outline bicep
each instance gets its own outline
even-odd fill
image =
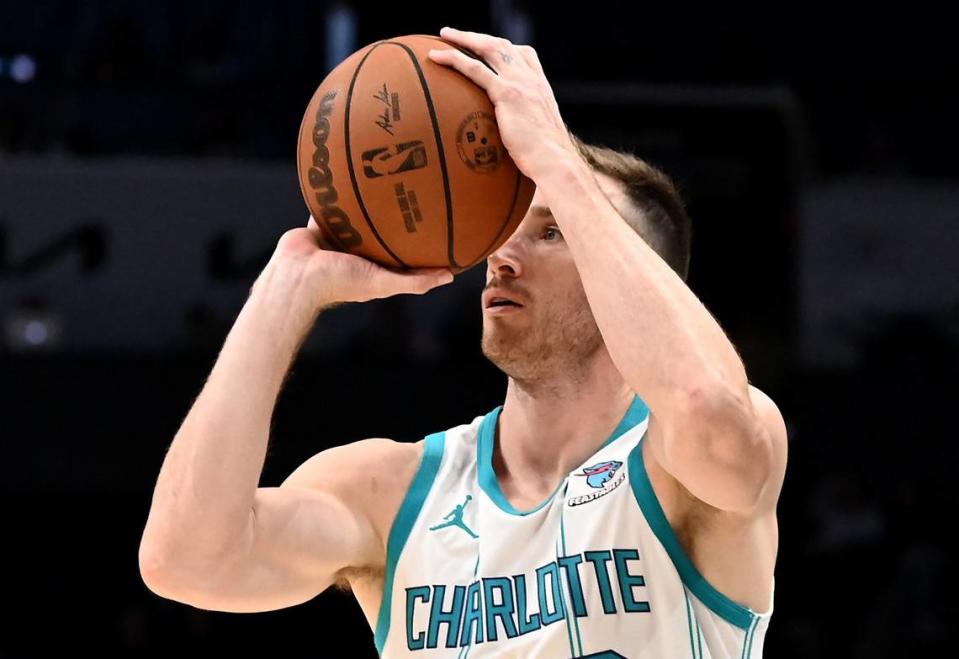
[[[377,560],[378,537],[354,486],[359,474],[372,471],[369,462],[379,447],[367,445],[375,439],[320,452],[292,473],[280,487],[262,487],[257,489],[246,530],[232,553],[218,565],[208,567],[204,574],[192,574],[173,580],[175,587],[157,594],[203,609],[234,612],[253,612],[280,609],[308,601],[336,582],[345,568],[366,566]]]
[[[308,601],[333,584],[340,570],[350,566],[356,556],[361,555],[366,533],[362,518],[352,511],[336,495],[296,487],[258,488],[247,530],[236,552],[217,566],[209,566],[205,574],[192,574],[165,592],[161,589],[158,594],[202,609],[240,613],[276,610]]]

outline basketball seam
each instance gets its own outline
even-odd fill
[[[389,255],[402,267],[409,268],[390,248],[379,234],[363,202],[354,170],[351,150],[349,129],[350,123],[350,112],[352,96],[359,73],[366,60],[379,46],[390,42],[381,42],[374,45],[358,64],[354,72],[347,95],[344,124],[346,153],[348,170],[356,199],[362,213],[375,238]]]
[[[515,211],[523,174],[517,170],[516,183],[514,187],[514,193],[510,209],[506,216],[506,218],[492,241],[485,249],[480,252],[481,256],[467,266],[467,269],[473,267],[484,259],[489,252],[495,247],[503,232],[512,220]]]
[[[502,225],[492,241],[480,254],[485,255],[487,251],[496,244],[505,229],[513,218],[523,174],[517,170],[517,174],[516,183],[514,187],[514,194],[511,206]],[[491,70],[495,71],[485,60],[469,50],[435,36],[429,35],[424,35],[431,39],[435,40],[452,47],[458,50],[468,56],[481,62]],[[486,256],[481,256],[463,268],[468,269],[476,265],[483,260]],[[453,250],[451,242],[450,250],[451,256]]]
[[[453,212],[448,170],[446,162],[443,143],[439,128],[435,110],[427,82],[414,52],[404,44],[390,41],[384,43],[398,46],[406,51],[413,64],[421,83],[434,131],[434,135],[438,151],[443,181],[447,214],[447,225],[448,261],[451,268],[461,268],[455,261],[453,250]]]

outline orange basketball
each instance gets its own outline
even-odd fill
[[[429,50],[455,47],[436,36],[413,35],[375,42],[348,57],[326,77],[309,103],[299,131],[297,163],[300,185],[308,208],[327,239],[337,249],[356,254],[390,267],[449,267],[457,273],[481,261],[511,235],[529,207],[535,185],[516,168],[500,139],[492,104],[484,90],[453,69],[432,62],[427,56]]]

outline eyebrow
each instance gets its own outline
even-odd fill
[[[540,205],[532,205],[529,210],[534,216],[541,217],[553,217],[551,210],[547,207]]]

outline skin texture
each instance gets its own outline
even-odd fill
[[[445,29],[441,36],[485,58],[493,70],[452,48],[430,56],[435,64],[455,68],[484,88],[493,100],[502,139],[514,161],[537,185],[533,204],[514,235],[487,260],[482,351],[510,377],[492,461],[503,494],[519,510],[537,506],[575,466],[590,456],[614,428],[637,392],[652,410],[643,455],[654,490],[688,555],[705,578],[728,597],[761,612],[769,608],[778,542],[776,507],[786,467],[786,427],[775,402],[750,383],[734,346],[694,293],[621,217],[630,210],[620,183],[590,171],[575,151],[534,50],[494,37]],[[452,279],[447,270],[394,273],[355,256],[325,250],[314,222],[286,233],[252,290],[205,385],[174,438],[159,475],[139,554],[142,579],[157,594],[202,608],[229,611],[264,611],[304,602],[337,582],[351,586],[372,627],[379,610],[387,538],[395,515],[419,463],[423,446],[373,438],[323,451],[304,463],[279,487],[258,487],[277,394],[298,348],[320,312],[337,303],[425,292]],[[499,312],[486,305],[495,295],[513,298],[523,306]]]
[[[490,258],[487,280],[527,291],[533,301],[532,308],[495,316],[502,324],[513,323],[518,327],[490,327],[483,344],[488,355],[516,374],[509,384],[500,425],[499,463],[508,493],[511,473],[553,474],[539,482],[556,481],[577,456],[590,453],[576,449],[578,437],[594,437],[590,419],[613,407],[623,409],[632,391],[640,394],[650,407],[649,441],[643,447],[652,483],[694,562],[712,583],[758,611],[769,607],[778,536],[775,510],[786,466],[786,428],[781,414],[771,399],[749,383],[742,360],[721,327],[683,281],[625,221],[625,192],[611,180],[595,175],[577,155],[535,50],[494,37],[444,28],[440,36],[481,56],[489,67],[453,49],[430,53],[432,61],[455,69],[485,89],[493,101],[501,137],[518,167],[538,185],[532,209],[517,233]],[[592,351],[595,332],[586,314],[576,312],[584,297],[604,345],[584,361],[583,354]],[[544,358],[538,341],[553,342],[560,354]],[[552,226],[562,235],[561,246],[552,247]],[[566,326],[547,328],[540,321],[549,318]],[[541,449],[544,435],[555,443],[548,452]],[[512,333],[513,343],[496,340]]]

